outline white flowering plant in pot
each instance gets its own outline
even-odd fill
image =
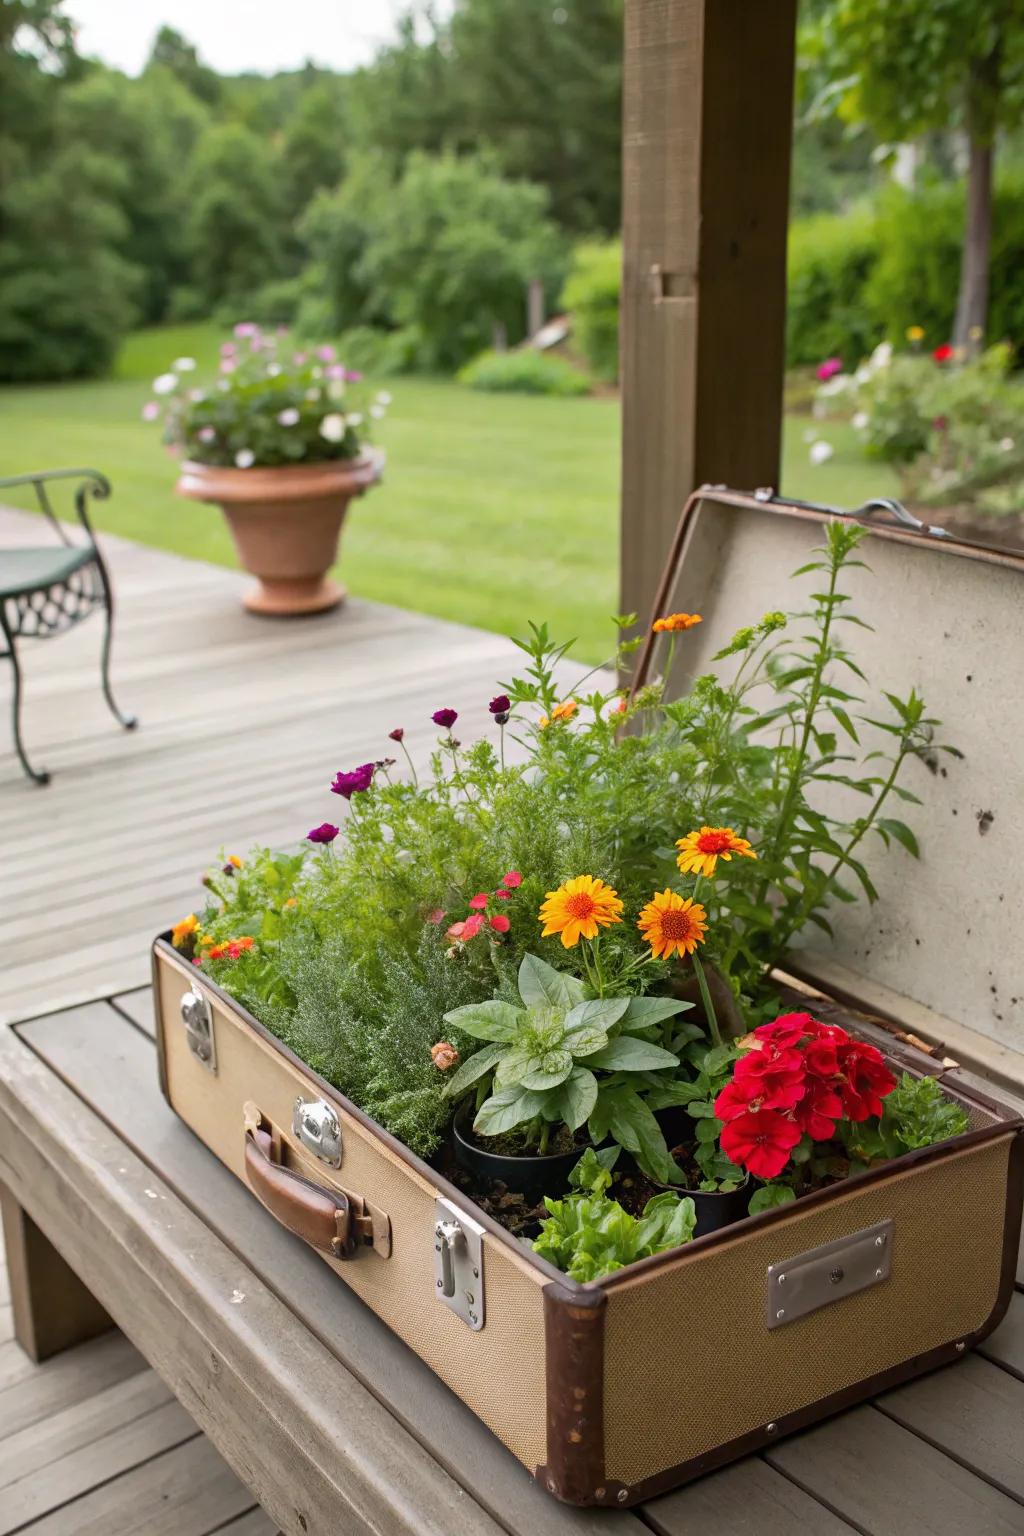
[[[192,463],[245,469],[359,458],[369,441],[373,421],[384,416],[390,397],[385,391],[372,395],[360,387],[362,375],[347,368],[330,344],[296,350],[287,332],[266,332],[250,321],[235,326],[234,339],[222,343],[218,377],[210,384],[195,383],[195,360],[183,356],[152,382],[153,398],[143,408],[143,419],[163,422],[164,441]]]
[[[339,534],[350,501],[380,480],[384,455],[368,446],[371,424],[384,415],[390,396],[356,391],[360,377],[345,367],[329,344],[297,350],[286,332],[267,333],[249,322],[236,325],[233,339],[222,344],[218,379],[206,386],[194,384],[195,360],[180,358],[152,383],[154,398],[143,407],[144,419],[163,422],[164,440],[182,459],[177,491],[186,497],[219,505],[227,519],[242,566],[259,580],[243,601],[251,611],[278,616],[305,614],[337,606],[345,590],[327,576],[337,557]]]

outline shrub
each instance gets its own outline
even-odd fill
[[[928,185],[912,192],[892,185],[879,200],[877,221],[878,259],[865,285],[864,304],[876,320],[879,334],[901,344],[907,324],[921,325],[931,346],[948,341],[952,333],[958,293],[964,214],[964,187],[962,183]],[[1019,346],[1024,340],[1024,268],[1019,257],[1024,244],[1024,178],[1019,174],[1001,179],[995,193],[990,279],[989,340],[1010,340]]]
[[[393,330],[370,326],[358,326],[344,332],[339,342],[340,354],[350,368],[381,378],[414,371],[420,348],[421,338],[417,328],[409,327]]]
[[[502,353],[487,351],[480,354],[462,369],[458,376],[460,382],[474,389],[490,392],[503,392],[570,397],[585,395],[590,391],[589,379],[563,358],[539,352],[533,347],[528,346]]]
[[[617,381],[619,368],[619,316],[622,258],[621,241],[604,243],[588,243],[575,248],[571,272],[561,295],[561,303],[572,315],[575,340],[596,375],[607,382]]]
[[[865,306],[865,288],[879,257],[875,217],[869,209],[862,208],[844,215],[821,214],[792,223],[789,234],[786,356],[789,366],[818,363],[823,359],[838,355],[852,368],[881,340],[885,328]]]

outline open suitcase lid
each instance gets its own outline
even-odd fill
[[[871,569],[849,569],[842,580],[855,613],[874,628],[849,630],[842,639],[868,677],[868,689],[852,677],[841,685],[865,695],[864,713],[875,714],[883,689],[904,697],[914,686],[962,759],[943,754],[933,769],[911,758],[899,780],[924,802],[893,809],[918,834],[920,860],[872,835],[863,853],[880,900],[831,907],[835,942],[811,926],[798,937],[788,970],[828,992],[939,1042],[962,1059],[1019,1084],[1024,1078],[1024,944],[1020,939],[1024,898],[1024,554],[961,542],[919,523],[892,501],[872,503],[852,514],[759,492],[749,495],[707,485],[693,495],[683,512],[655,605],[655,616],[681,610],[700,613],[704,622],[681,638],[668,691],[676,696],[706,671],[730,678],[736,661],[711,662],[736,631],[772,609],[797,610],[821,578],[814,573],[792,577],[822,542],[823,524],[836,516],[853,517],[871,529],[860,555]],[[853,819],[867,802],[840,785],[822,785],[818,808]],[[637,684],[654,675],[666,656],[650,635],[637,670]],[[891,739],[856,722],[865,753]]]

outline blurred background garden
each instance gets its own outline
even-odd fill
[[[183,36],[175,0],[133,73],[89,53],[86,0],[0,0],[0,475],[71,463],[97,466],[115,483],[101,529],[227,565],[235,559],[227,529],[209,507],[180,500],[158,427],[142,418],[153,380],[181,356],[196,360],[198,381],[217,372],[222,344],[240,321],[287,328],[296,344],[333,342],[344,362],[393,397],[377,436],[389,459],[384,487],[354,513],[344,538],[345,581],[359,595],[489,628],[518,631],[531,614],[579,637],[582,656],[603,655],[616,602],[619,475],[618,351],[622,0],[460,0],[438,5],[383,5],[380,45],[353,68],[326,67],[317,29],[302,39],[310,62],[273,73],[212,67],[200,35]],[[993,0],[804,0],[801,21],[789,247],[788,373],[782,490],[850,507],[873,495],[902,495],[929,520],[999,542],[1020,541],[1024,474],[1024,385],[1018,348],[1024,338],[1024,5]],[[295,4],[281,23],[294,36],[312,7]]]

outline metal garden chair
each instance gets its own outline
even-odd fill
[[[101,680],[104,697],[115,718],[127,731],[137,727],[136,716],[123,714],[112,695],[109,672],[113,613],[113,595],[109,575],[95,538],[87,510],[88,498],[105,499],[110,495],[110,484],[103,475],[90,469],[62,469],[0,479],[0,498],[8,489],[31,486],[39,506],[59,538],[58,545],[0,547],[0,658],[9,657],[13,673],[12,719],[15,748],[26,774],[40,786],[49,783],[50,773],[32,767],[24,748],[21,733],[22,678],[16,642],[22,639],[48,639],[72,627],[101,605],[106,612],[101,664]],[[53,509],[47,486],[58,481],[77,481],[73,502],[85,539],[73,540]]]

